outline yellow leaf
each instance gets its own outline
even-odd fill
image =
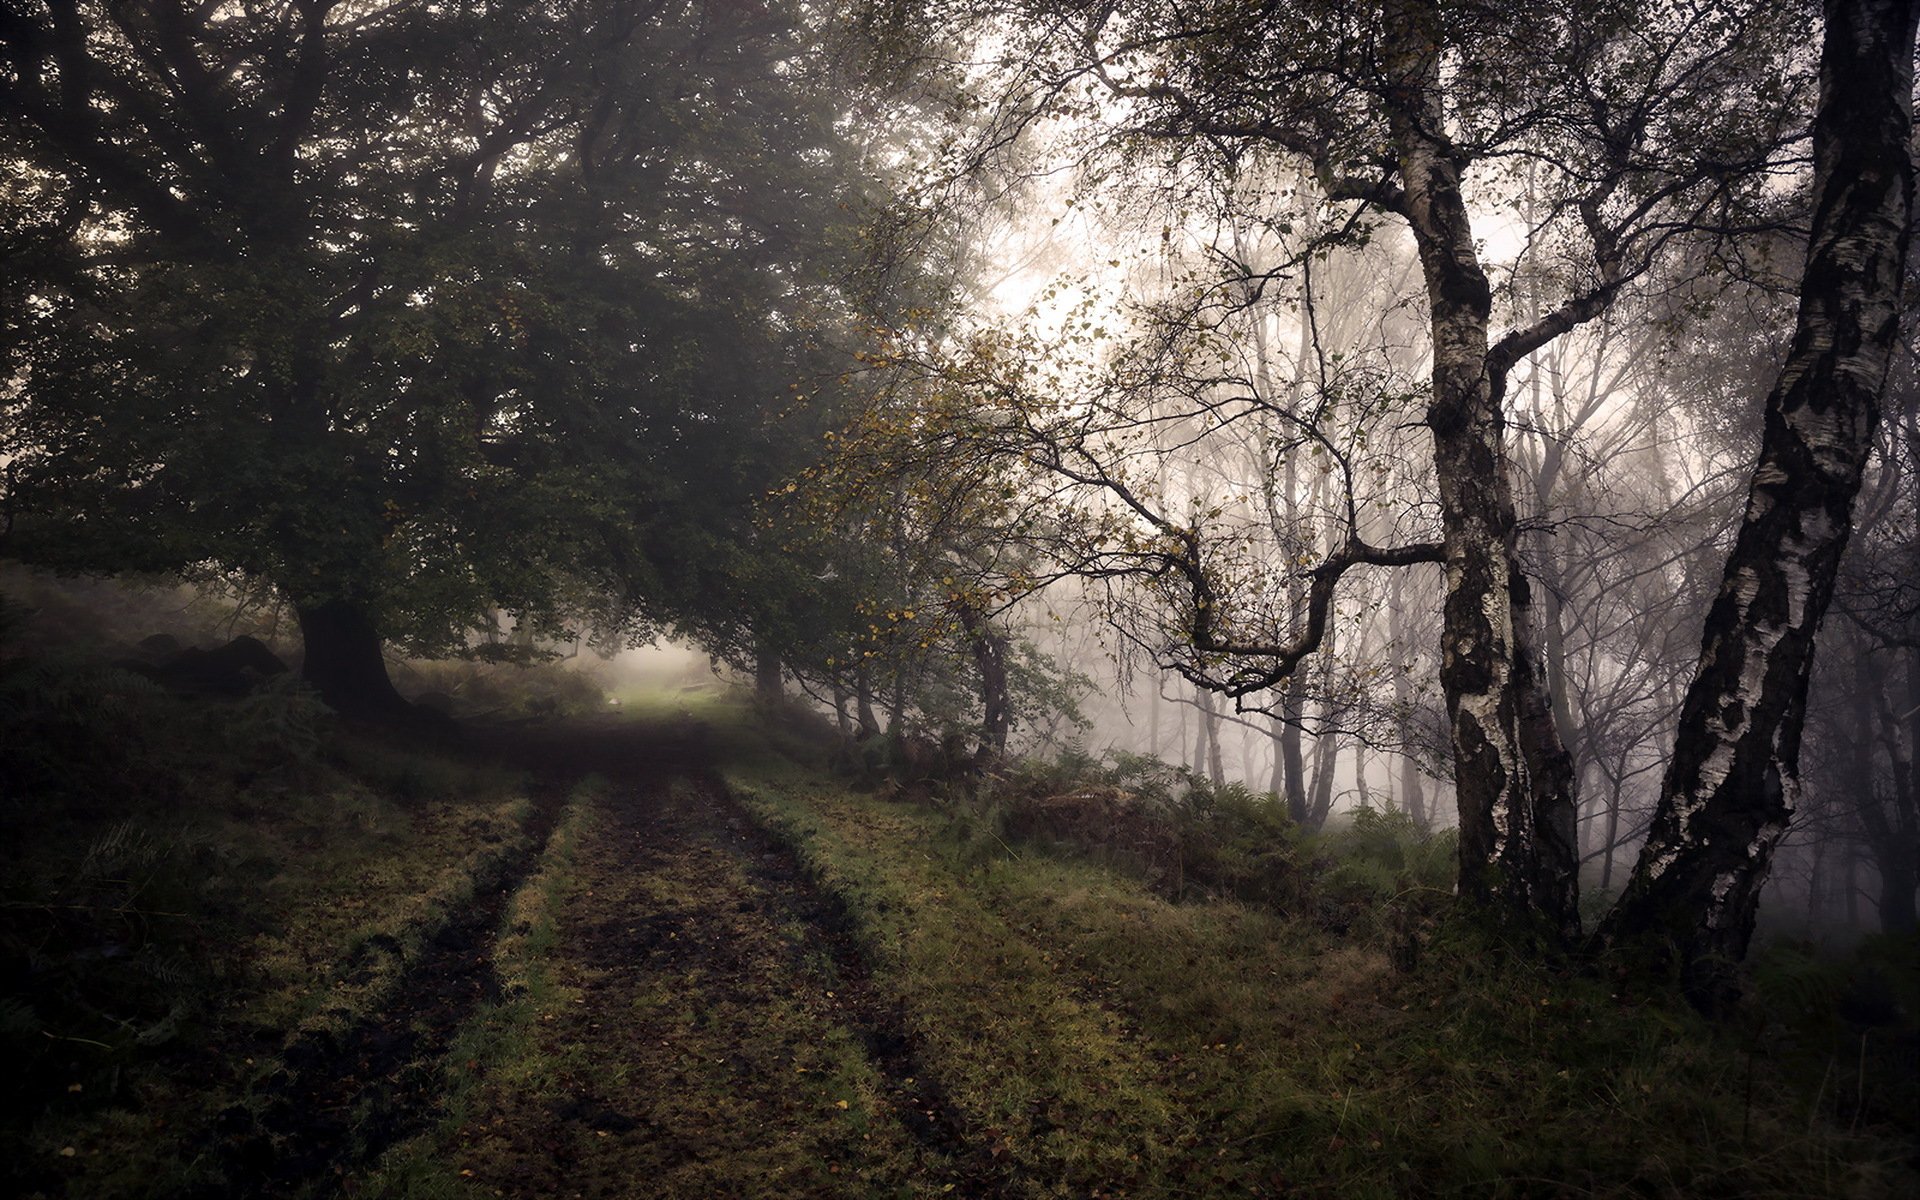
[[[849,1102],[843,1099],[843,1100],[836,1101],[836,1108],[843,1110],[847,1110],[849,1107]]]

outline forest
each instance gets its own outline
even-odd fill
[[[0,1058],[0,1190],[24,1197],[1902,1197],[1920,1195],[1920,296],[1914,279],[1916,0],[0,0]]]

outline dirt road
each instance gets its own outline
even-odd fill
[[[873,988],[839,911],[725,794],[708,770],[703,730],[693,723],[583,720],[489,733],[487,749],[534,773],[538,848],[558,821],[570,830],[562,860],[518,859],[410,971],[392,1008],[372,1016],[340,1043],[308,1054],[251,1137],[226,1143],[227,1175],[253,1194],[354,1194],[383,1170],[381,1154],[410,1139],[480,1194],[536,1197],[990,1195],[1001,1190],[991,1158],[966,1152],[894,1009]],[[518,995],[496,953],[509,895],[535,883],[550,888],[551,939],[520,951],[542,982],[536,995]]]

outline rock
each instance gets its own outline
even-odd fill
[[[265,678],[286,673],[288,667],[258,639],[243,635],[216,649],[206,650],[189,647],[168,659],[146,674],[168,688],[183,692],[237,696],[246,694]]]

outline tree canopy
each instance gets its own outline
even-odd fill
[[[817,345],[858,305],[861,224],[878,192],[846,130],[854,94],[832,69],[820,16],[798,5],[582,2],[476,6],[83,4],[54,1],[2,13],[6,256],[8,553],[69,568],[227,571],[277,588],[301,613],[311,679],[341,705],[391,707],[376,637],[443,652],[500,608],[538,624],[587,619],[613,628],[689,615],[738,538],[779,443],[768,424],[791,400],[791,381],[820,375]]]

